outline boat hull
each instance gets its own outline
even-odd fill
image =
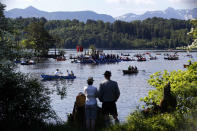
[[[130,70],[123,70],[123,74],[133,74],[138,73],[138,70],[134,71]]]
[[[49,75],[41,75],[41,77],[45,80],[50,80],[63,79],[75,79],[77,77],[75,76],[63,76]]]

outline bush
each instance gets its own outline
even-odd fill
[[[159,72],[155,73],[152,76],[151,74],[151,79],[148,81],[151,86],[155,87],[155,89],[148,92],[148,96],[147,96],[142,99],[141,100],[145,102],[147,106],[152,106],[155,102],[158,106],[163,96],[163,89],[166,84],[166,83],[170,82],[171,87],[171,91],[174,96],[176,96],[178,104],[177,105],[177,110],[181,113],[186,113],[193,109],[197,103],[197,62],[194,62],[191,66],[190,65],[186,71],[179,70],[170,72],[166,71],[162,72],[164,73]]]
[[[33,78],[29,78],[29,77],[20,73],[15,73],[9,66],[5,67],[6,66],[1,66],[0,69],[0,121],[0,130],[2,129],[1,128],[5,130],[14,129],[18,129],[27,127],[31,125],[35,125],[35,124],[39,126],[40,124],[44,123],[45,120],[52,118],[56,118],[55,112],[52,109],[50,105],[50,97],[48,96],[49,92],[46,88],[41,85],[37,80]]]

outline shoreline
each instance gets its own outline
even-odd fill
[[[161,49],[102,49],[98,48],[97,50],[107,50],[107,51],[111,50],[115,50],[118,51],[116,50],[129,51],[145,51],[160,52],[187,52],[187,50],[181,50],[175,49],[175,50]],[[69,48],[71,49],[65,48],[61,48],[64,50],[77,50],[74,48]],[[190,52],[197,52],[197,49],[189,51]],[[52,51],[56,49],[52,48],[48,51]],[[84,51],[89,50],[88,48],[84,48]]]

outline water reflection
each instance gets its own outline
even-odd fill
[[[48,87],[51,91],[52,94],[56,93],[56,95],[60,97],[61,100],[65,99],[67,95],[67,88],[71,87],[74,81],[75,80],[42,80],[43,84],[46,85],[50,85],[50,87]]]

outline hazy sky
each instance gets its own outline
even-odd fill
[[[89,10],[94,11],[100,14],[106,14],[114,16],[114,17],[122,15],[128,13],[132,13],[141,14],[145,12],[146,11],[160,10],[164,10],[169,7],[172,7],[176,9],[187,9],[197,7],[197,0],[0,0],[3,3],[7,5],[6,10],[9,10],[15,8],[25,8],[31,5],[40,10],[51,12],[56,11],[80,11]]]

